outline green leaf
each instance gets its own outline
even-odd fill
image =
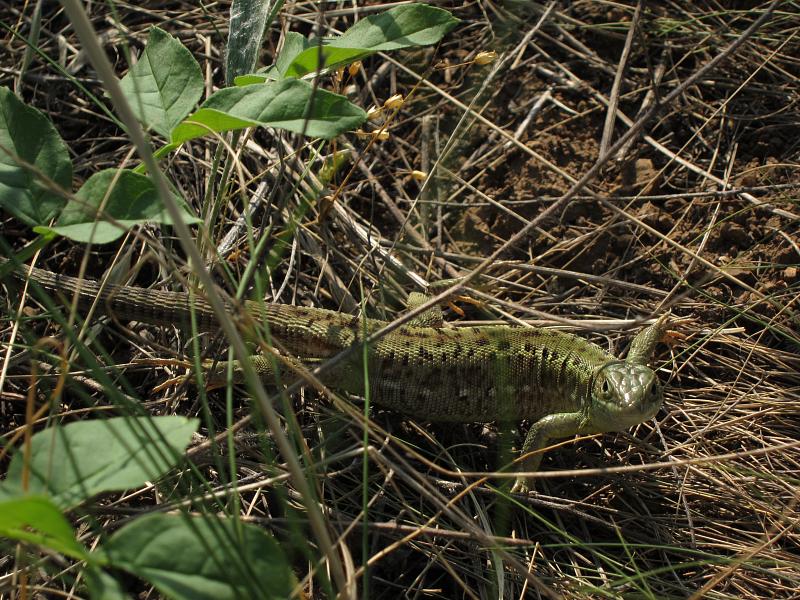
[[[96,567],[89,567],[84,572],[89,590],[91,600],[130,600],[131,596],[125,593],[119,582],[110,574]]]
[[[241,87],[259,83],[263,83],[267,81],[277,81],[284,78],[276,71],[274,67],[269,67],[271,68],[262,73],[254,73],[238,76],[234,80],[234,86]]]
[[[49,230],[79,242],[107,243],[121,237],[129,227],[147,222],[156,222],[164,224],[172,224],[152,181],[146,176],[127,170],[108,169],[92,175],[76,194],[76,199],[69,202],[62,212],[55,226],[51,228],[36,228],[41,232]],[[172,196],[181,206],[185,223],[196,223],[201,221],[192,215],[178,196]],[[103,215],[117,222],[113,223],[103,219],[99,212],[101,206]]]
[[[168,138],[171,131],[196,105],[203,93],[203,79],[200,67],[189,51],[176,38],[159,28],[152,26],[145,49],[139,60],[121,80],[121,86],[138,119],[147,129],[151,129]]]
[[[73,529],[58,507],[45,497],[34,496],[6,497],[0,500],[0,536],[37,545],[79,560],[88,560],[90,556],[86,548],[77,541]]]
[[[289,63],[284,59],[285,68],[279,70],[287,77],[300,77],[324,68],[333,68],[359,60],[379,51],[388,51],[415,46],[423,46],[436,43],[460,21],[447,11],[422,4],[410,4],[393,8],[383,13],[372,15],[360,21],[337,38],[323,41],[321,52],[317,41],[306,41],[307,48],[298,54]],[[320,65],[320,53],[322,61]]]
[[[47,496],[60,507],[72,507],[98,493],[130,489],[159,478],[178,462],[198,425],[198,420],[175,416],[155,417],[122,417],[84,421],[51,427],[33,435],[32,442],[28,493]],[[22,452],[16,452],[12,459],[2,489],[5,495],[23,493],[22,483],[24,464]]]
[[[18,163],[18,158],[30,165],[66,191],[71,191],[72,165],[67,148],[54,126],[41,112],[22,103],[8,88],[0,87],[0,206],[20,220],[30,225],[44,224],[57,214],[66,201],[62,195],[55,193],[43,185],[29,168]]]
[[[229,34],[226,55],[226,82],[230,85],[237,77],[248,73],[255,68],[265,29],[269,21],[275,16],[282,6],[283,0],[274,3],[269,0],[234,0],[231,4]]]
[[[342,96],[320,89],[314,89],[311,83],[298,80],[284,80],[279,82],[224,88],[206,100],[200,109],[177,127],[172,134],[172,142],[182,142],[216,132],[236,130],[254,126],[268,126],[286,129],[298,133],[304,133],[309,136],[330,139],[361,124],[366,118],[365,112]]]
[[[280,74],[285,74],[290,67],[293,61],[304,51],[312,47],[311,43],[306,37],[299,33],[295,32],[287,32],[285,35],[284,44],[275,62],[275,66]]]
[[[124,569],[151,583],[163,594],[172,598],[198,599],[273,598],[287,598],[296,584],[296,580],[278,543],[261,528],[208,516],[194,518],[183,515],[152,514],[138,518],[112,535],[102,549],[114,567]]]

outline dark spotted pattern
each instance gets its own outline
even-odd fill
[[[503,420],[536,419],[549,413],[578,410],[587,399],[592,370],[612,358],[597,346],[571,335],[538,329],[503,327],[434,329],[406,327],[380,340],[370,352],[370,381],[372,385],[372,400],[375,404],[428,420],[459,422],[478,422],[499,419]],[[325,378],[332,387],[363,394],[363,381],[359,376],[354,385],[342,385],[342,373],[335,370]],[[354,364],[347,370],[351,373],[357,368]]]
[[[496,326],[460,328],[448,327],[419,327],[406,325],[383,337],[369,351],[369,375],[373,403],[427,420],[461,422],[536,419],[547,414],[578,410],[586,402],[595,368],[613,359],[599,347],[573,335],[536,328]],[[243,306],[229,305],[245,327],[254,328],[260,324],[288,353],[314,364],[356,344],[367,334],[386,326],[385,322],[356,317],[322,309],[248,302]],[[99,310],[119,318],[164,325],[189,324],[189,314],[193,311],[201,330],[218,330],[216,319],[208,303],[199,295],[110,286],[102,290],[97,282],[74,279],[34,268],[30,278],[46,289],[67,299],[77,292],[82,307],[97,301]],[[323,374],[323,382],[333,388],[359,394],[365,393],[361,352]],[[269,361],[258,361],[260,371],[270,371]],[[640,354],[649,352],[651,345],[642,341]],[[21,278],[27,277],[27,270],[16,274]]]

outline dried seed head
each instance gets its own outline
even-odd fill
[[[428,174],[425,172],[417,170],[412,170],[410,174],[412,178],[418,181],[423,181],[427,178]]]
[[[361,68],[362,64],[361,61],[356,61],[348,66],[348,72],[351,77],[353,77],[358,73]]]
[[[475,56],[474,62],[479,65],[485,65],[491,63],[495,61],[497,57],[497,53],[494,51],[481,51]]]
[[[377,107],[373,105],[368,109],[367,114],[367,120],[376,120],[382,115],[383,111],[383,107]]]
[[[361,129],[358,129],[353,132],[359,138],[374,138],[379,141],[386,141],[389,137],[389,131],[381,130],[373,132],[368,132]]]
[[[325,221],[331,210],[335,202],[335,197],[332,195],[326,195],[321,198],[318,206],[319,210],[319,221]]]
[[[395,94],[389,98],[384,102],[383,107],[388,110],[392,110],[399,109],[403,105],[404,101],[402,94]]]

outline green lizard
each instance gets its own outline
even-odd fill
[[[532,424],[522,447],[521,473],[537,470],[544,448],[554,439],[575,435],[621,431],[652,418],[663,403],[663,391],[655,372],[646,364],[667,331],[666,314],[635,336],[626,359],[618,359],[591,342],[571,334],[548,329],[498,325],[467,327],[443,326],[440,313],[432,312],[383,336],[368,348],[368,372],[373,404],[424,420],[446,422],[516,422],[528,419]],[[197,295],[124,286],[100,286],[97,282],[65,276],[40,269],[21,268],[13,271],[15,279],[29,279],[66,302],[74,294],[82,307],[95,302],[97,310],[116,317],[159,325],[188,324],[192,310],[200,330],[217,330],[217,319],[208,303]],[[363,343],[364,338],[386,326],[387,322],[348,315],[331,310],[245,301],[239,314],[268,326],[271,337],[286,354],[310,366]],[[363,395],[365,390],[364,367],[361,352],[351,352],[348,357],[320,374],[321,383],[337,391]],[[254,367],[269,382],[274,382],[274,360],[254,355]],[[527,491],[530,481],[520,474],[513,490]]]

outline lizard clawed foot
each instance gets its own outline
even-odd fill
[[[660,341],[668,345],[671,349],[678,345],[678,343],[683,341],[688,337],[684,334],[673,330],[669,330],[665,332]]]
[[[194,366],[191,362],[179,359],[139,359],[133,362],[135,364],[159,367],[175,367],[187,369],[187,373],[170,378],[153,387],[153,392],[160,392],[170,387],[181,385],[187,383],[191,384],[195,381],[192,375]],[[224,379],[210,377],[206,377],[205,382],[205,390],[210,391],[224,386]],[[211,361],[204,361],[204,367],[209,369],[210,372]]]
[[[190,377],[189,373],[184,375],[178,376],[168,379],[161,383],[153,387],[153,392],[160,392],[170,387],[178,386],[186,382],[190,381]]]
[[[185,368],[190,371],[184,375],[173,377],[153,387],[152,392],[160,392],[170,387],[179,385],[191,380],[191,374],[192,364],[187,361],[179,359],[140,359],[133,361],[134,364],[158,367],[174,367]]]
[[[533,490],[534,484],[533,480],[527,477],[522,476],[518,476],[515,481],[511,489],[511,493],[514,494],[528,495]]]

